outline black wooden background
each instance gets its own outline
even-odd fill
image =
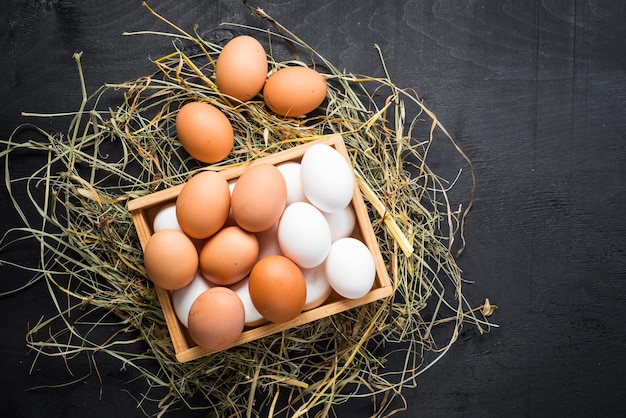
[[[426,0],[381,1],[276,0],[255,2],[336,65],[350,72],[383,75],[374,43],[380,46],[392,79],[399,86],[415,88],[473,161],[477,179],[475,202],[466,224],[467,248],[458,261],[467,279],[476,283],[465,287],[467,296],[477,304],[487,297],[499,307],[492,319],[501,326],[483,337],[468,327],[444,359],[420,378],[418,388],[405,390],[409,410],[397,416],[461,417],[623,416],[626,375],[624,320],[626,312],[626,226],[622,211],[626,196],[626,27],[623,23],[626,6],[620,1],[472,1]],[[58,112],[78,109],[80,92],[73,53],[80,50],[89,92],[105,82],[130,80],[154,72],[151,60],[172,49],[168,38],[122,35],[123,31],[166,30],[137,1],[3,0],[0,17],[0,135],[4,140],[17,125],[28,120],[50,130],[66,130],[62,121],[25,119],[19,112]],[[43,282],[17,295],[0,299],[0,409],[15,417],[143,417],[134,399],[132,375],[116,360],[99,357],[98,366],[102,384],[96,374],[66,388],[30,390],[40,385],[61,383],[72,379],[61,363],[41,361],[31,372],[33,354],[26,349],[25,331],[53,309]],[[215,29],[223,21],[253,24],[257,21],[239,1],[153,0],[150,5],[183,28]],[[0,231],[20,224],[3,187],[0,193]],[[28,277],[5,266],[0,268],[3,291]],[[344,416],[367,416],[370,400],[362,399],[341,410]],[[29,264],[39,253],[25,248],[1,255]],[[24,164],[13,167],[17,175],[38,162],[24,154]],[[178,411],[171,416],[202,417],[202,412]]]

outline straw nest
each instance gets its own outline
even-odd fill
[[[32,326],[27,335],[27,345],[36,352],[34,364],[52,356],[70,365],[87,353],[99,374],[95,353],[104,353],[118,359],[124,369],[133,369],[143,384],[142,394],[132,394],[147,414],[164,414],[172,408],[205,408],[211,416],[331,416],[333,407],[354,397],[372,397],[372,416],[387,416],[406,407],[401,389],[416,385],[417,376],[434,365],[456,340],[465,322],[486,333],[492,325],[486,318],[494,311],[488,300],[475,307],[462,294],[463,277],[455,258],[464,246],[463,223],[471,204],[474,179],[470,161],[413,89],[401,89],[391,81],[379,50],[383,78],[342,72],[260,9],[252,9],[263,29],[230,24],[229,29],[253,35],[267,44],[271,69],[289,65],[307,65],[322,73],[329,86],[324,108],[307,118],[284,118],[271,114],[260,99],[233,106],[216,88],[212,66],[222,47],[175,26],[146,5],[148,11],[171,26],[172,33],[142,33],[147,36],[171,36],[173,52],[156,60],[156,73],[120,84],[106,84],[92,94],[85,92],[79,53],[75,57],[83,89],[83,102],[73,116],[66,134],[52,134],[30,124],[39,134],[24,143],[14,140],[27,127],[18,127],[0,155],[6,159],[5,181],[12,200],[25,225],[7,232],[2,239],[2,249],[31,238],[41,250],[38,267],[25,267],[34,274],[28,285],[43,280],[59,313]],[[130,199],[183,182],[199,170],[225,168],[332,133],[343,135],[395,290],[393,299],[376,302],[186,363],[178,363],[155,292],[144,272],[141,249],[126,203]],[[214,166],[201,165],[183,151],[175,136],[174,121],[179,105],[191,99],[207,101],[226,113],[236,132],[235,149],[227,159]],[[428,167],[429,150],[436,141],[445,141],[469,174],[465,202],[453,203],[447,194],[455,183],[441,178]],[[10,158],[22,149],[46,155],[45,163],[28,177],[13,178],[8,168]],[[122,91],[124,97],[115,109],[100,109],[101,98]],[[19,185],[27,190],[28,202],[21,201],[13,191]],[[28,218],[24,206],[33,205],[42,219]],[[278,58],[278,50],[289,51],[290,59]]]

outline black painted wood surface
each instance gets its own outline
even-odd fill
[[[397,416],[468,417],[620,416],[624,414],[626,340],[623,323],[626,312],[626,224],[621,213],[626,197],[626,46],[625,5],[617,1],[524,1],[514,2],[406,0],[402,1],[278,0],[255,2],[340,68],[371,75],[383,75],[374,44],[379,44],[392,78],[397,85],[415,88],[473,161],[477,179],[475,202],[466,224],[467,248],[458,261],[466,278],[476,283],[466,287],[466,295],[477,304],[487,297],[499,307],[492,319],[501,327],[483,336],[467,327],[454,347],[434,368],[420,377],[418,388],[405,390],[409,409]],[[19,112],[55,112],[76,110],[81,100],[73,53],[80,50],[89,92],[106,82],[130,80],[155,70],[150,60],[172,50],[167,39],[142,36],[122,36],[122,31],[165,30],[137,1],[5,0],[0,15],[0,137],[6,139],[14,127],[27,120]],[[60,364],[29,370],[33,355],[27,351],[24,338],[27,328],[53,309],[42,283],[16,295],[0,299],[0,408],[10,416],[123,417],[144,416],[129,393],[136,387],[117,360],[98,358],[99,381],[96,373],[74,385],[59,389],[28,390],[37,386],[72,379]],[[154,0],[150,4],[181,27],[214,30],[223,21],[255,24],[255,19],[238,1]],[[4,187],[0,192],[0,231],[20,225]],[[368,416],[369,400],[356,400],[342,410],[345,416]],[[28,276],[0,266],[2,289]],[[19,263],[31,263],[38,253],[27,248],[8,254]],[[16,174],[37,163],[25,154],[24,165],[10,167]],[[44,129],[66,130],[61,121],[44,120]],[[202,417],[204,412],[177,411],[171,416]]]

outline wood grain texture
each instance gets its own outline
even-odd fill
[[[558,1],[494,2],[434,0],[375,1],[274,0],[261,2],[266,11],[303,38],[339,68],[377,76],[384,74],[374,44],[379,44],[391,76],[397,85],[415,88],[473,161],[477,179],[475,206],[467,219],[467,248],[459,260],[466,279],[476,282],[465,289],[469,298],[479,304],[485,296],[499,307],[493,319],[502,326],[486,336],[466,327],[457,343],[440,363],[420,377],[417,388],[405,390],[409,410],[396,416],[457,417],[621,416],[626,412],[620,397],[626,393],[626,338],[623,332],[626,292],[626,224],[621,213],[626,199],[626,30],[622,22],[626,6],[612,1]],[[44,112],[74,110],[81,99],[72,53],[81,51],[89,91],[104,83],[135,78],[155,70],[150,60],[171,49],[170,40],[143,36],[122,36],[122,31],[165,30],[136,1],[33,1],[9,0],[0,15],[0,97],[0,136],[5,139],[23,118],[20,111]],[[116,361],[97,355],[101,384],[96,373],[67,388],[26,391],[31,387],[74,379],[60,362],[44,362],[28,374],[33,355],[25,350],[24,335],[28,326],[53,309],[42,284],[0,301],[0,323],[5,336],[0,352],[2,367],[0,401],[17,416],[54,416],[77,417],[144,416],[126,390],[137,396],[142,385]],[[150,4],[187,30],[197,23],[202,34],[213,40],[228,39],[233,30],[218,24],[223,21],[259,24],[238,1],[155,0]],[[368,416],[371,401],[362,398],[340,408],[340,416]],[[447,160],[443,142],[438,155],[432,155],[437,168],[453,177],[461,162]],[[2,188],[0,230],[19,224]],[[25,280],[25,274],[0,266],[1,280]],[[25,261],[36,254],[23,247],[14,257]],[[174,411],[171,416],[205,416],[201,411]],[[18,175],[36,160],[25,154],[25,167],[11,166]],[[46,121],[46,127],[64,129],[62,121]],[[86,355],[84,373],[94,364]]]

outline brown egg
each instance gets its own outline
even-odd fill
[[[257,95],[262,89],[266,79],[268,70],[268,63],[266,53],[261,43],[251,36],[244,35],[233,38],[225,45],[217,60],[215,72],[217,84],[220,91],[243,102],[251,99]]]
[[[210,171],[204,171],[192,177],[182,188],[176,200],[176,216],[180,227],[189,236],[196,239],[206,238],[216,233],[224,224],[228,217],[230,205],[230,192],[228,184],[225,178],[216,172]]]
[[[255,235],[242,229],[237,226],[231,226],[222,229],[207,240],[200,252],[200,269],[202,274],[207,280],[220,285],[228,285],[233,284],[241,280],[249,273],[257,258],[259,250],[258,242]]]
[[[283,176],[275,166],[268,164],[257,164],[246,170],[237,181],[232,192],[231,204],[232,214],[235,221],[241,228],[251,232],[258,232],[266,230],[273,226],[279,219],[285,207],[287,198],[287,189]]]
[[[295,66],[280,69],[269,77],[265,84],[263,91],[264,100],[267,106],[274,112],[283,116],[300,116],[309,113],[321,105],[325,98],[327,89],[326,83],[321,74],[307,67]]]
[[[149,239],[146,245],[144,253],[144,265],[151,280],[158,286],[165,289],[172,290],[183,288],[192,281],[197,271],[199,263],[196,248],[192,241],[181,231],[173,229],[165,229],[154,233]]]
[[[205,163],[214,163],[225,159],[232,150],[234,143],[234,130],[228,118],[216,107],[204,102],[194,102],[186,103],[178,112],[176,119],[176,129],[179,141],[185,150],[193,157]]]
[[[259,260],[253,267],[249,277],[249,290],[252,301],[259,313],[271,322],[284,322],[295,318],[302,310],[306,301],[306,282],[302,272],[297,265],[286,257],[279,255],[272,255]]]
[[[200,346],[214,351],[226,348],[233,344],[242,333],[244,326],[245,315],[243,303],[234,291],[224,287],[214,287],[205,291],[198,296],[191,306],[188,319],[188,330],[193,340]]]

